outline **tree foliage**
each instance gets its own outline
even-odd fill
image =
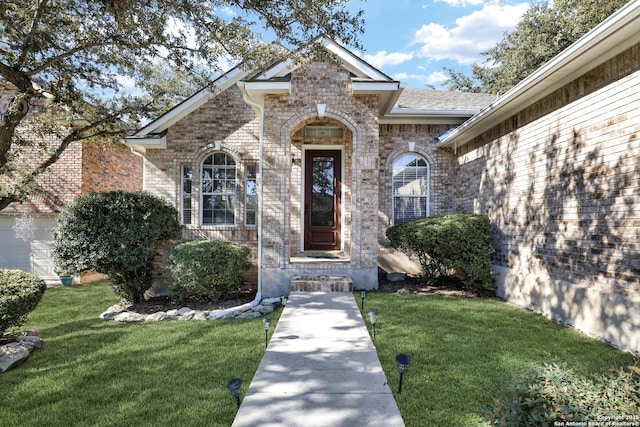
[[[159,246],[168,240],[177,238],[180,233],[177,210],[167,202],[149,193],[117,191],[92,192],[76,197],[73,202],[67,205],[56,219],[56,225],[53,232],[52,252],[57,268],[66,271],[75,273],[89,270],[108,275],[111,284],[116,294],[130,301],[140,302],[152,283],[153,260],[159,251]]]
[[[444,68],[449,77],[445,82],[449,89],[473,92],[504,93],[521,81],[544,64],[567,48],[582,36],[624,5],[628,0],[548,0],[534,4],[525,14],[513,32],[505,34],[502,40],[494,47],[482,53],[486,58],[483,63],[474,65],[470,76]]]
[[[176,99],[205,85],[224,67],[239,62],[258,67],[284,52],[279,43],[263,43],[262,31],[270,31],[281,44],[298,48],[321,34],[358,48],[362,24],[362,11],[353,13],[346,7],[347,0],[161,0],[0,0],[0,83],[9,83],[16,93],[3,115],[0,130],[0,211],[12,202],[24,200],[33,189],[34,179],[55,162],[71,142],[91,138],[120,137],[167,109]],[[36,118],[28,113],[35,105],[44,106],[47,113]],[[37,161],[17,164],[21,154],[33,156]],[[53,146],[42,143],[44,135],[57,142]],[[75,127],[60,128],[59,124],[75,120]],[[40,148],[37,157],[28,148]]]

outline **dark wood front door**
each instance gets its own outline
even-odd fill
[[[339,250],[341,245],[341,151],[335,150],[307,150],[305,156],[305,192],[304,223],[305,227],[304,250]]]

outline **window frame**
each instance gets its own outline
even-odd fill
[[[430,216],[430,196],[431,174],[431,165],[425,156],[417,152],[412,151],[400,154],[394,159],[391,165],[391,221],[392,225],[396,225],[416,219]],[[396,176],[397,164],[408,156],[413,156],[416,160],[420,159],[424,162],[425,166],[414,166],[413,169],[422,168],[426,168],[426,173],[422,176],[426,177],[426,192],[417,194],[396,194]],[[396,200],[401,198],[404,199],[424,199],[424,214],[425,215],[402,221],[398,221],[396,217]],[[402,180],[403,185],[406,185],[414,181],[406,181]],[[421,177],[417,170],[415,174],[418,180]],[[404,162],[405,166],[402,166],[403,171],[407,168],[405,160]]]
[[[193,166],[188,164],[182,164],[180,170],[180,180],[181,184],[180,189],[180,214],[181,224],[184,225],[189,226],[193,224],[193,212],[194,208],[193,191],[194,180],[193,177]],[[190,169],[190,178],[186,178],[185,175],[186,169]],[[185,207],[185,203],[188,199],[190,201],[190,205],[188,209]],[[189,182],[189,192],[186,194],[186,182]],[[188,218],[188,223],[185,219],[187,218],[186,212],[189,211]]]
[[[200,206],[199,210],[200,214],[200,225],[204,227],[216,227],[237,226],[238,194],[238,163],[232,154],[222,151],[217,151],[206,155],[200,164],[200,184],[199,182],[200,193],[199,198],[200,202]],[[224,197],[229,197],[232,203],[231,209],[233,221],[229,222],[217,223],[214,221],[216,209],[205,209],[205,198],[221,197],[224,202]],[[211,170],[211,191],[205,191],[205,170]],[[216,181],[226,189],[228,183],[232,182],[231,190],[215,191]],[[223,165],[216,165],[216,155],[225,155],[225,160]],[[216,178],[215,170],[225,170],[224,178]],[[212,222],[205,222],[205,211],[211,210],[211,218]],[[233,166],[233,178],[228,178],[226,171],[231,170],[230,166]],[[229,159],[233,161],[233,165],[229,164]],[[206,163],[211,157],[211,164]]]
[[[245,226],[250,227],[257,227],[258,203],[257,180],[258,167],[258,163],[255,161],[251,161],[244,164],[245,173],[244,190],[245,188],[244,199],[244,210],[245,215],[244,222]],[[254,189],[254,194],[250,194],[255,197],[255,204],[253,209],[249,209],[249,183],[253,181]],[[254,223],[248,223],[249,212],[253,212]],[[254,168],[253,175],[252,179],[249,176],[249,168]]]

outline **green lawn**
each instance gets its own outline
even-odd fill
[[[0,426],[7,426],[225,426],[230,426],[236,413],[236,404],[226,387],[231,377],[240,377],[246,391],[264,353],[264,334],[261,318],[249,320],[168,322],[141,324],[121,324],[99,320],[98,315],[118,300],[108,286],[102,283],[93,285],[49,288],[35,312],[30,314],[28,324],[19,329],[39,329],[44,341],[43,349],[36,351],[25,364],[0,376]],[[275,325],[280,314],[279,310],[270,315]]]
[[[368,292],[366,298],[363,316],[369,328],[368,310],[379,311],[375,344],[384,369],[407,427],[438,426],[470,426],[487,425],[483,419],[487,407],[529,368],[546,363],[563,361],[582,374],[596,373],[637,362],[633,357],[592,339],[574,330],[550,321],[540,316],[497,300],[438,297],[424,297],[376,292]],[[411,358],[409,369],[404,378],[402,394],[397,393],[399,378],[395,356],[399,353],[407,353]]]
[[[251,320],[168,322],[141,324],[121,324],[99,320],[98,315],[117,300],[109,287],[103,284],[50,288],[23,329],[39,329],[45,344],[24,365],[0,376],[0,425],[93,426],[230,426],[236,412],[235,402],[226,388],[227,382],[236,375],[243,380],[243,392],[247,388],[264,352],[264,335],[260,318]],[[366,312],[375,308],[379,313],[375,345],[407,427],[440,426],[483,426],[483,416],[492,399],[506,389],[530,367],[548,362],[563,361],[580,372],[591,373],[635,362],[633,357],[524,310],[493,300],[426,297],[369,292],[366,297],[364,318],[369,326]],[[411,363],[399,396],[395,355],[402,352],[411,355]],[[272,331],[280,313],[272,313]]]

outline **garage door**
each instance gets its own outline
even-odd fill
[[[16,223],[16,216],[2,215],[0,218],[0,268],[11,269],[18,269],[33,273],[43,278],[47,279],[56,277],[52,260],[50,254],[51,230],[56,220],[51,216],[42,216],[34,217],[34,237],[26,241],[16,237],[15,232],[13,228]]]

